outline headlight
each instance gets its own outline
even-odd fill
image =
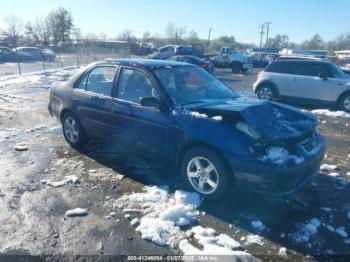
[[[248,124],[244,122],[240,122],[236,124],[236,128],[239,130],[252,138],[257,139],[259,139],[261,136],[257,131]]]

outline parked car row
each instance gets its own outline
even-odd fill
[[[56,58],[56,54],[50,49],[40,49],[36,47],[20,47],[12,49],[5,47],[0,46],[0,61],[3,62],[14,62],[21,61],[19,62],[32,61],[54,61]]]

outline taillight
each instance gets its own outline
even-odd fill
[[[202,64],[201,65],[202,68],[207,68],[208,66],[208,64],[206,63],[204,63]]]

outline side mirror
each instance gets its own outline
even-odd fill
[[[318,77],[324,80],[327,80],[328,78],[326,73],[321,73],[317,76],[320,76]]]
[[[163,111],[165,109],[165,105],[159,100],[155,97],[142,97],[140,100],[140,104],[145,107],[151,107],[159,109],[161,111]]]

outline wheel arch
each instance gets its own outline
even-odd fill
[[[350,90],[345,90],[344,92],[339,95],[337,99],[336,104],[339,105],[340,101],[344,95],[349,94],[350,94]]]
[[[268,85],[272,87],[274,90],[277,97],[280,95],[279,92],[279,90],[275,83],[271,82],[273,81],[267,80],[265,80],[260,83],[258,83],[260,84],[256,87],[255,92],[256,95],[260,87],[264,85]]]

